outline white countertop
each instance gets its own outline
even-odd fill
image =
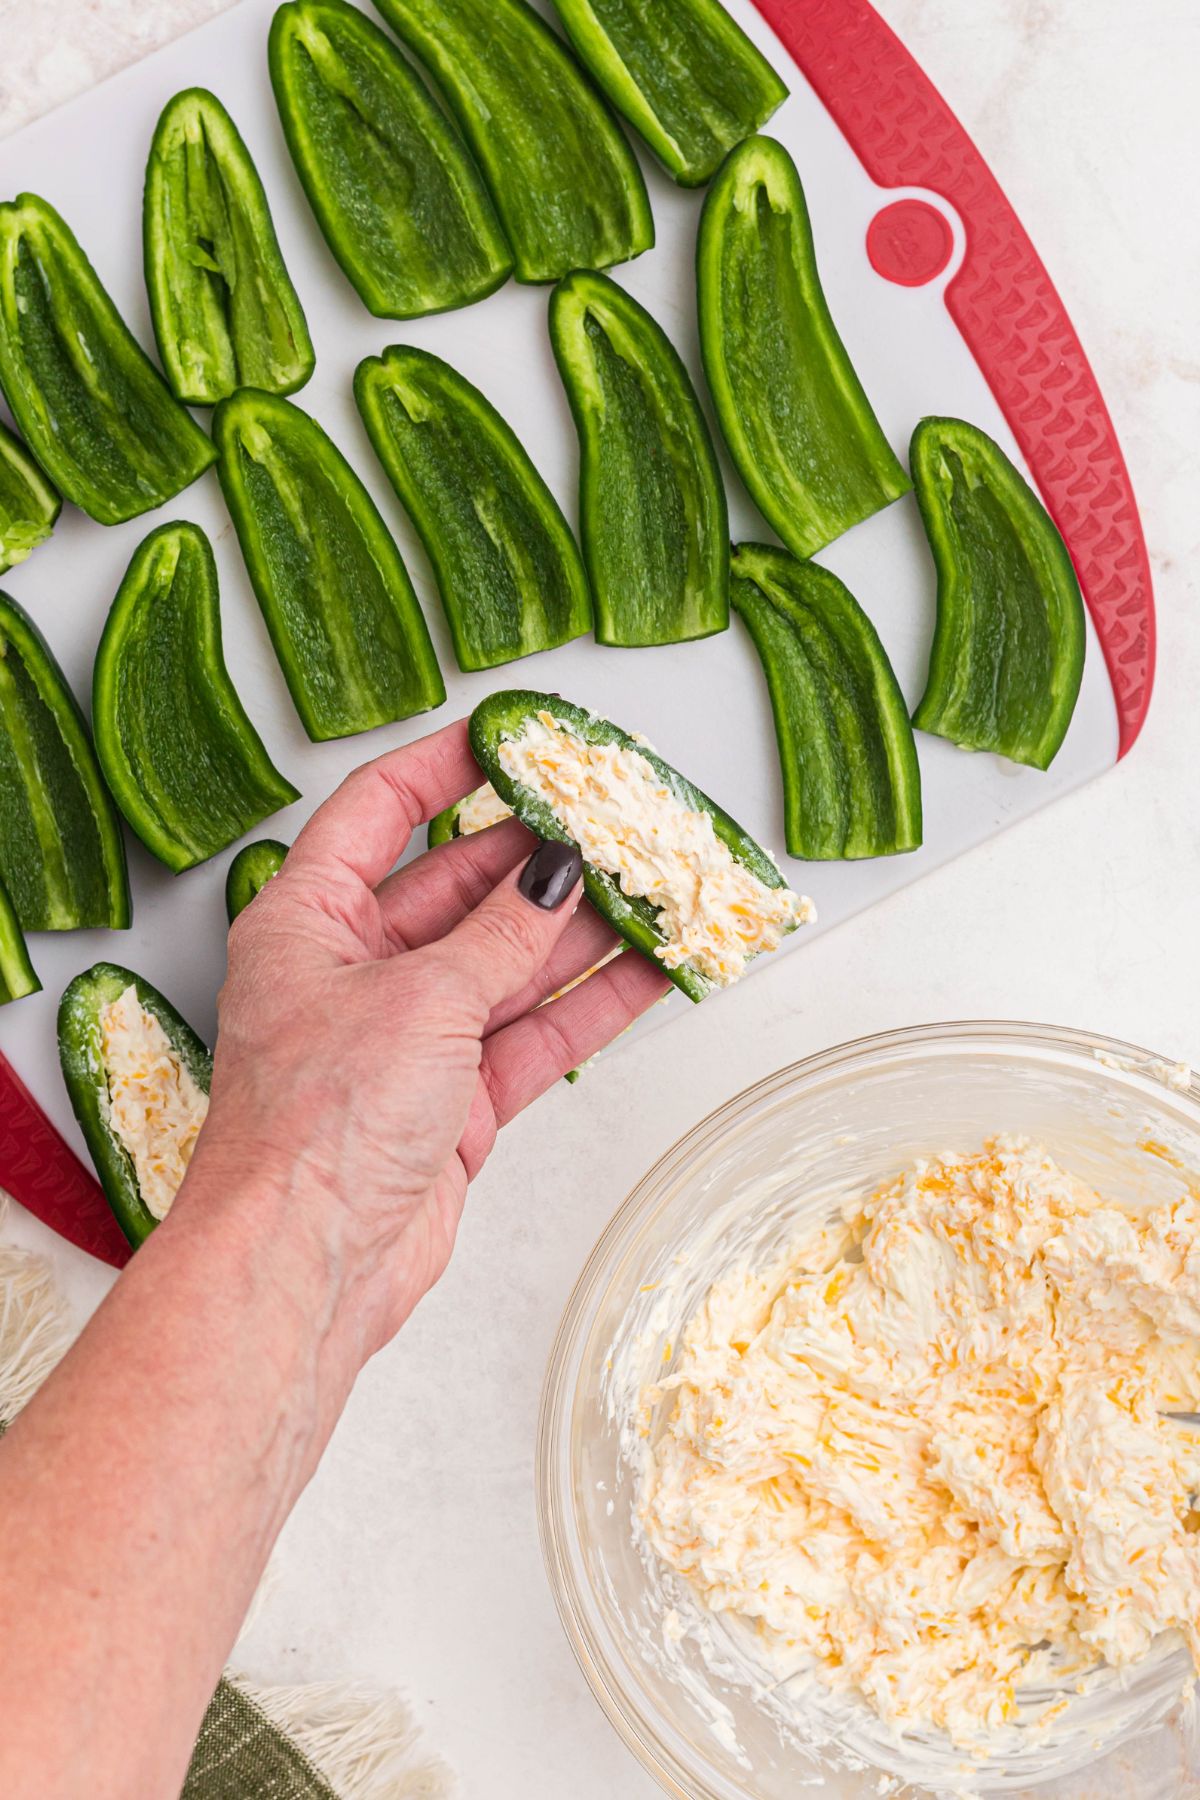
[[[979,142],[1050,268],[1099,375],[1132,469],[1155,571],[1160,627],[1158,694],[1140,744],[1116,772],[917,884],[651,1039],[632,1042],[510,1128],[473,1191],[453,1268],[395,1344],[365,1372],[324,1464],[283,1537],[279,1585],[239,1657],[257,1676],[282,1682],[358,1675],[402,1687],[468,1796],[499,1800],[648,1800],[659,1791],[633,1764],[595,1706],[561,1636],[537,1552],[532,1493],[533,1442],[542,1365],[570,1284],[607,1217],[648,1165],[705,1112],[779,1065],[856,1035],[919,1021],[988,1016],[1043,1020],[1103,1030],[1200,1065],[1200,818],[1195,769],[1200,742],[1200,593],[1196,577],[1200,473],[1200,357],[1194,333],[1200,223],[1183,171],[1200,166],[1194,73],[1200,58],[1200,16],[1191,0],[1142,0],[1135,20],[1125,0],[876,0]],[[225,0],[0,0],[0,133],[8,131],[221,7]],[[52,1254],[82,1308],[106,1285],[95,1266],[22,1217],[13,1230]]]

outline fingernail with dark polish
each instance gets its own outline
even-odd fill
[[[577,845],[552,840],[543,842],[525,865],[518,882],[519,891],[529,901],[544,910],[554,911],[567,900],[582,875],[583,860]]]

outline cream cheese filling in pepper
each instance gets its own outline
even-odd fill
[[[477,832],[486,832],[495,824],[502,824],[513,816],[513,810],[505,805],[490,781],[484,781],[484,785],[460,801],[457,810],[457,825],[459,829],[459,837],[472,837]]]
[[[787,1674],[809,1669],[832,1689],[859,1694],[896,1726],[935,1725],[966,1746],[1009,1720],[1040,1716],[1021,1691],[1048,1680],[1074,1682],[1102,1661],[1120,1668],[1138,1662],[1162,1633],[1179,1631],[1200,1671],[1200,1432],[1165,1415],[1200,1410],[1200,1200],[1190,1192],[1148,1214],[1105,1201],[1027,1142],[995,1139],[980,1154],[923,1161],[765,1274],[737,1273],[715,1285],[685,1331],[676,1371],[643,1395],[647,1430],[654,1407],[669,1407],[669,1421],[648,1455],[638,1514],[652,1548],[691,1583],[706,1607],[751,1621],[771,1662]],[[1042,1718],[1062,1712],[1061,1701],[1041,1705]]]
[[[490,783],[485,783],[460,802],[457,811],[457,825],[460,836],[469,836],[486,830],[513,816],[511,810],[496,792]],[[570,992],[624,952],[625,945],[617,942],[602,958],[583,973],[549,996],[545,1004]]]
[[[183,1181],[202,1125],[207,1117],[209,1101],[175,1051],[159,1020],[140,1005],[136,989],[131,984],[101,1012],[104,1063],[108,1086],[108,1124],[133,1163],[142,1200],[155,1219],[164,1219]]]
[[[784,888],[769,888],[737,860],[716,833],[710,815],[687,808],[640,752],[608,743],[586,744],[546,711],[528,720],[519,736],[501,742],[498,755],[506,774],[543,799],[590,864],[617,880],[626,896],[646,899],[659,909],[658,924],[666,940],[655,953],[668,969],[690,964],[714,986],[725,987],[740,979],[752,957],[776,949],[788,931],[815,918],[812,902]]]
[[[460,802],[457,811],[457,823],[460,836],[473,835],[502,822],[512,816],[510,809],[500,797],[490,783],[485,783]]]

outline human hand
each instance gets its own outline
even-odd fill
[[[252,1168],[258,1180],[287,1187],[289,1237],[317,1261],[334,1290],[330,1303],[354,1316],[362,1360],[390,1338],[447,1264],[469,1184],[492,1149],[498,1129],[571,1069],[603,1047],[667,990],[665,976],[639,955],[622,956],[549,1005],[541,1003],[590,969],[618,940],[580,898],[578,854],[558,844],[542,846],[514,820],[428,852],[399,872],[390,873],[417,826],[480,784],[462,721],[357,770],[311,819],[276,876],[237,921],[230,936],[228,978],[221,996],[211,1109],[176,1211],[207,1174],[219,1183]]]

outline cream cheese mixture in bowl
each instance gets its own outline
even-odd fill
[[[539,1517],[552,1587],[573,1648],[609,1719],[664,1788],[689,1800],[782,1800],[809,1789],[843,1800],[905,1793],[1026,1795],[1043,1800],[1173,1800],[1200,1794],[1200,1723],[1195,1675],[1200,1625],[1200,1437],[1171,1411],[1195,1411],[1200,1395],[1200,1088],[1187,1071],[1125,1045],[1052,1028],[984,1024],[919,1028],[847,1046],[778,1073],[702,1122],[648,1174],[616,1216],[587,1265],[565,1314],[547,1376],[539,1448]]]

